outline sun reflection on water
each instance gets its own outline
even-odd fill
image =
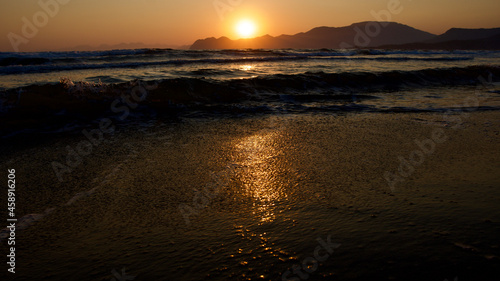
[[[278,145],[279,137],[280,133],[276,131],[265,131],[245,138],[235,146],[237,152],[239,163],[242,168],[238,173],[238,177],[242,184],[242,193],[253,200],[253,209],[252,214],[260,218],[261,223],[274,221],[276,217],[275,211],[277,202],[286,198],[286,194],[283,191],[284,184],[280,176],[279,159],[279,155],[282,153]]]
[[[254,66],[250,65],[241,65],[239,69],[243,71],[249,71],[254,69]]]

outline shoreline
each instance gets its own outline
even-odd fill
[[[500,197],[499,158],[499,112],[472,112],[460,128],[444,123],[441,114],[425,113],[387,114],[364,113],[339,115],[321,114],[279,115],[248,118],[228,118],[157,124],[147,127],[131,126],[125,131],[120,131],[96,148],[61,184],[49,164],[65,157],[64,147],[79,142],[72,137],[30,148],[2,163],[16,168],[19,181],[17,189],[22,214],[36,214],[53,207],[54,211],[28,228],[17,233],[18,241],[25,241],[18,247],[19,279],[31,276],[52,276],[53,280],[76,277],[80,280],[108,280],[112,270],[124,268],[138,280],[162,279],[211,280],[261,276],[274,281],[295,264],[299,264],[315,250],[318,238],[326,239],[329,234],[333,242],[341,244],[309,280],[365,280],[375,279],[436,280],[453,279],[456,275],[461,280],[495,280],[498,274],[500,251],[496,237],[500,229],[500,213],[496,205]],[[447,137],[393,192],[384,178],[385,171],[398,171],[400,156],[406,158],[418,148],[415,141],[428,139],[438,127]],[[188,225],[179,209],[180,203],[192,207]],[[73,200],[77,193],[95,191]],[[212,194],[202,191],[206,188],[219,191]],[[67,269],[52,267],[62,263]]]

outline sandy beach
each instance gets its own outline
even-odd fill
[[[499,130],[500,116],[496,110],[453,115],[462,121],[455,123],[441,113],[361,113],[254,116],[245,118],[188,118],[173,122],[156,120],[145,124],[118,126],[113,134],[105,134],[69,169],[57,174],[53,162],[68,166],[68,151],[76,150],[87,137],[78,133],[41,137],[34,141],[4,141],[1,150],[2,167],[16,168],[18,213],[29,214],[38,221],[26,223],[27,229],[17,231],[17,280],[111,280],[120,276],[134,276],[135,280],[453,280],[498,280],[500,273],[500,212],[497,207],[500,199],[500,141]]]

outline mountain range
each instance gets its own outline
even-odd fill
[[[431,49],[473,49],[500,50],[500,28],[482,29],[471,29],[453,28],[441,35],[436,35],[396,22],[382,22],[366,21],[343,27],[318,27],[311,30],[293,35],[282,35],[275,37],[269,35],[248,39],[232,40],[226,37],[199,39],[189,49],[282,49],[286,48],[307,49],[318,49],[325,48],[334,49],[367,48]]]

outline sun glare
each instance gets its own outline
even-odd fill
[[[249,20],[241,20],[236,26],[236,30],[238,35],[242,38],[249,38],[255,35],[256,31],[257,28],[255,23],[253,21]]]

